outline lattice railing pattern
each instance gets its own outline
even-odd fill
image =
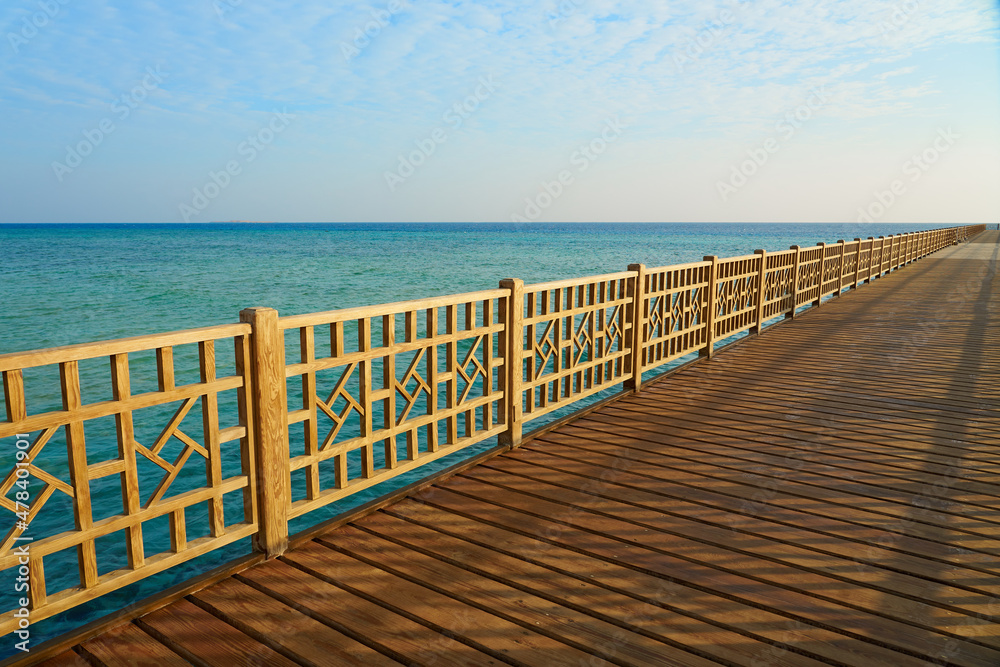
[[[856,285],[858,278],[858,273],[859,263],[863,241],[856,240],[852,243],[847,243],[841,242],[843,250],[843,264],[841,274],[839,278],[839,285],[842,290],[845,287],[852,287]]]
[[[274,558],[288,547],[289,520],[497,435],[500,446],[518,446],[524,424],[609,387],[640,389],[643,374],[692,353],[711,356],[718,341],[782,316],[794,318],[797,308],[865,282],[986,229],[980,225],[772,252],[648,269],[638,263],[619,273],[524,286],[519,279],[507,279],[495,290],[281,318],[273,309],[253,308],[240,312],[240,324],[0,356],[6,419],[0,421],[0,501],[0,570],[27,567],[32,623],[251,535],[254,549]],[[0,617],[4,635],[18,626],[13,610]]]
[[[254,479],[252,475],[252,418],[246,402],[249,327],[242,324],[0,356],[7,420],[0,423],[0,438],[17,437],[17,459],[0,482],[0,507],[10,520],[0,546],[0,570],[20,566],[25,546],[29,554],[31,620],[35,622],[250,535],[257,531]],[[215,344],[231,340],[235,351],[232,374],[219,376]],[[145,524],[165,517],[169,527],[169,543],[153,549],[157,541],[142,532]],[[110,374],[81,373],[81,363],[103,359],[110,362]],[[242,508],[228,524],[224,502],[231,493]],[[67,582],[66,552],[75,552],[77,580]],[[5,633],[15,628],[16,619],[7,613],[0,624]],[[44,380],[58,380],[58,407]],[[58,555],[60,566],[53,571],[45,568],[45,560]],[[181,367],[177,356],[189,357],[195,368]],[[222,472],[225,458],[235,462],[235,471]],[[90,394],[110,395],[110,400],[87,401]],[[220,424],[220,402],[230,423]],[[190,473],[203,482],[192,488]],[[139,390],[132,380],[149,385]]]
[[[715,294],[715,311],[713,317],[714,338],[720,339],[746,330],[756,325],[757,320],[759,280],[762,256],[760,254],[719,260],[716,265]]]
[[[634,290],[638,274],[631,271],[579,279],[524,286],[523,347],[524,370],[520,386],[523,393],[523,420],[527,422],[620,382],[632,373],[632,343]]]
[[[685,265],[655,268],[645,271],[641,319],[643,326],[641,345],[642,354],[641,363],[643,369],[650,370],[704,347],[708,339],[707,322],[711,263],[702,261]]]
[[[796,296],[796,307],[819,300],[820,296],[820,289],[825,251],[824,246],[817,246],[800,250],[798,262]]]
[[[774,317],[791,312],[794,308],[794,283],[796,251],[790,250],[777,253],[766,253],[765,258],[765,276],[763,282],[764,289],[761,296],[762,306],[761,322],[766,321]]]
[[[841,289],[843,249],[844,245],[839,243],[834,245],[824,245],[822,268],[822,280],[820,292],[821,296],[837,293]]]
[[[304,494],[290,503],[289,518],[294,518],[502,432],[506,428],[503,409],[504,383],[499,370],[505,365],[499,343],[506,329],[501,316],[506,308],[507,291],[495,290],[425,300],[279,319],[279,328],[295,334],[293,343],[298,359],[286,362],[286,376],[298,382],[301,402],[301,407],[290,406],[288,425],[302,424],[302,451],[290,453],[289,475],[304,477]],[[321,483],[323,469],[330,471],[328,487]]]

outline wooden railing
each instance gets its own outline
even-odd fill
[[[287,317],[265,307],[242,311],[239,324],[0,356],[7,419],[0,421],[0,439],[17,438],[1,455],[13,464],[0,485],[0,506],[10,513],[11,527],[0,541],[0,570],[17,569],[32,623],[251,535],[255,550],[274,557],[287,549],[290,520],[496,435],[501,446],[518,446],[526,423],[619,384],[638,392],[644,374],[692,353],[710,357],[720,341],[748,330],[759,333],[769,321],[873,279],[986,229],[977,225],[800,248],[654,268],[634,264],[619,273],[530,285],[508,278],[495,290]],[[45,508],[67,520],[64,529],[37,537],[33,524]],[[22,626],[25,612],[16,608],[0,617],[3,635]],[[91,370],[82,389],[80,363],[110,364],[110,382]],[[75,562],[75,580],[68,581],[66,564]],[[118,564],[101,554],[118,551]],[[91,442],[104,432],[112,442]],[[199,469],[197,485],[186,474]],[[225,345],[231,362],[217,355]]]

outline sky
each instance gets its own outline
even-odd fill
[[[583,0],[497,1],[377,0],[373,3],[247,0],[6,0],[0,8],[4,42],[0,47],[0,223],[277,221],[332,222],[407,221],[662,221],[1000,223],[1000,10],[996,1],[865,0],[676,2]]]

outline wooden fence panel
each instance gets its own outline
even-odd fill
[[[638,270],[585,278],[524,286],[523,347],[524,367],[522,381],[523,418],[525,423],[632,377],[633,327],[641,325],[633,313]]]
[[[772,253],[767,253],[765,257],[765,277],[763,283],[763,308],[762,321],[766,321],[772,318],[791,313],[795,307],[795,270],[797,253],[796,249]]]
[[[797,282],[796,297],[796,307],[810,303],[818,304],[821,294],[821,282],[826,250],[824,244],[813,247],[800,249],[798,269],[796,278]]]
[[[6,420],[0,423],[0,438],[16,436],[24,454],[0,481],[0,507],[10,512],[10,527],[0,542],[0,570],[19,566],[21,547],[30,544],[31,618],[33,623],[248,536],[257,531],[255,481],[248,464],[229,476],[223,474],[224,449],[235,462],[252,458],[251,411],[247,405],[249,325],[240,324],[0,356],[7,411]],[[164,518],[169,526],[169,543],[156,550],[143,530],[144,524]],[[215,343],[232,340],[235,373],[219,377]],[[100,387],[92,372],[83,390],[81,363],[104,358],[111,366]],[[223,502],[229,493],[240,497],[242,512],[227,523]],[[60,395],[61,411],[41,400],[35,410],[28,397],[50,396],[54,389]],[[10,612],[0,617],[0,634],[14,630],[17,621]],[[119,499],[116,511],[105,478],[118,478]],[[200,487],[174,483],[199,468]],[[196,352],[185,354],[194,368],[177,368],[177,350]],[[227,414],[236,423],[220,424],[220,402],[229,408]],[[58,389],[45,386],[53,368],[58,370]],[[43,529],[36,521],[46,505],[58,508],[47,514]],[[199,406],[202,419],[190,425],[184,419]],[[65,567],[66,559],[76,560],[76,582]],[[136,391],[136,376],[155,386]],[[45,568],[45,559],[55,557],[61,567]],[[110,400],[88,400],[88,394],[110,396]],[[68,525],[58,525],[63,514]],[[145,364],[129,357],[141,356]],[[196,530],[201,537],[188,538]]]
[[[290,380],[299,379],[301,404],[288,410],[288,428],[301,423],[303,431],[303,450],[290,453],[289,471],[293,488],[301,482],[301,497],[290,499],[288,518],[295,518],[505,431],[505,382],[499,370],[504,366],[502,341],[506,330],[501,314],[507,312],[508,290],[493,290],[438,298],[280,318],[279,329],[294,334],[287,343],[297,351],[298,363],[286,363],[285,374]],[[323,347],[316,346],[316,338],[325,333]]]
[[[757,317],[760,271],[762,255],[751,255],[718,260],[716,267],[715,313],[712,319],[715,340],[722,339],[749,329],[757,325]]]
[[[647,269],[643,294],[644,322],[643,342],[640,357],[643,370],[651,370],[687,354],[700,351],[708,342],[707,316],[711,263],[703,261],[681,265]]]

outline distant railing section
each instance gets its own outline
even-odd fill
[[[495,290],[281,318],[270,308],[243,310],[240,324],[0,356],[7,419],[0,422],[0,438],[18,438],[5,460],[13,463],[0,485],[0,507],[9,512],[10,524],[0,543],[0,569],[20,573],[32,623],[251,535],[255,550],[274,557],[287,549],[290,520],[496,435],[509,448],[522,442],[524,424],[610,387],[640,390],[643,375],[688,354],[712,355],[717,342],[745,331],[760,332],[766,322],[861,284],[986,229],[977,225],[786,250],[654,268],[637,264],[620,273],[529,285],[508,278]],[[104,359],[111,371],[99,392],[110,400],[87,401],[81,386],[80,363]],[[68,517],[66,529],[34,539],[31,526],[45,506]],[[11,633],[23,625],[24,611],[16,608],[0,617],[0,633]],[[232,345],[232,372],[220,376],[217,347]],[[51,577],[44,559],[75,550],[59,559],[59,576]],[[159,540],[143,527],[158,519],[167,526]],[[66,582],[65,559],[75,560],[78,580]],[[92,446],[88,435],[105,433],[112,442]],[[29,405],[36,394],[60,405]],[[95,515],[95,496],[103,493],[106,497]],[[199,469],[200,485],[184,475]]]

